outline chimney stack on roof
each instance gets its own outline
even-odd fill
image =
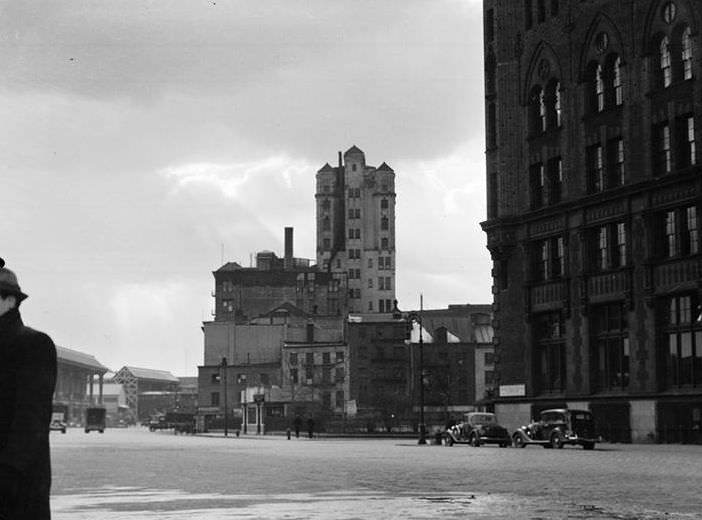
[[[285,234],[284,257],[284,269],[287,271],[292,270],[293,266],[293,227],[285,227]]]

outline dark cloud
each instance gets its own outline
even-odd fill
[[[237,2],[148,2],[137,1],[113,3],[78,2],[79,8],[63,2],[18,3],[4,12],[5,34],[14,34],[1,48],[5,88],[17,91],[62,94],[118,104],[133,103],[141,110],[169,109],[174,114],[183,114],[194,134],[211,118],[221,122],[220,137],[241,136],[259,143],[268,141],[270,149],[293,148],[310,158],[340,142],[383,143],[387,155],[428,157],[457,146],[457,136],[480,124],[481,79],[474,76],[479,67],[480,33],[469,26],[479,27],[480,9],[466,10],[454,2],[433,2],[398,0],[378,2],[365,1]],[[201,110],[199,122],[191,120],[194,110]]]

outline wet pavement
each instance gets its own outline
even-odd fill
[[[54,469],[52,505],[54,519],[251,519],[468,519],[605,519],[640,520],[702,518],[698,495],[702,486],[702,446],[650,445],[601,445],[591,453],[575,447],[549,451],[535,446],[524,448],[418,446],[413,440],[331,439],[286,439],[282,437],[193,437],[135,429],[108,430],[102,435],[72,429],[65,435],[52,432],[52,458]]]

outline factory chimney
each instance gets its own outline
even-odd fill
[[[284,270],[288,271],[293,269],[293,227],[285,227],[284,264]]]

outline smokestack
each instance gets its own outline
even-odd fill
[[[343,167],[342,158],[342,152],[340,151],[338,151],[338,166],[341,171],[342,165]]]
[[[284,264],[284,270],[292,270],[293,264],[293,227],[285,227]]]

